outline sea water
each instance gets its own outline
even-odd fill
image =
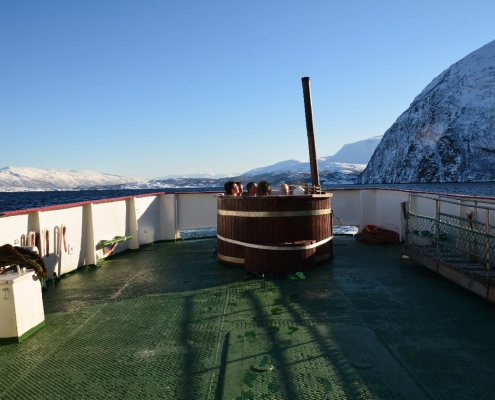
[[[67,204],[98,200],[140,195],[149,193],[192,192],[220,192],[220,188],[205,187],[205,188],[143,189],[96,190],[49,191],[23,192],[0,192],[0,214],[9,211],[23,210]]]
[[[112,190],[94,190],[50,191],[24,192],[0,192],[0,214],[9,211],[22,210],[74,203],[96,200],[133,196],[144,194],[162,192],[170,193],[175,192],[220,192],[223,190],[219,187],[205,187],[201,188],[132,189]],[[378,189],[411,190],[420,192],[457,195],[464,195],[486,197],[495,199],[495,182],[485,182],[481,183],[434,183],[412,184],[392,184],[370,185],[333,185],[324,187],[325,191],[330,192],[336,189],[369,189],[374,188]]]
[[[379,189],[405,190],[410,191],[414,191],[435,194],[463,195],[495,198],[495,182],[480,182],[478,183],[425,183],[403,184],[387,184],[365,185],[334,185],[327,188],[330,192],[333,189],[353,188],[358,189],[370,189],[374,188]]]

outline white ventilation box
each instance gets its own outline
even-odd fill
[[[0,342],[19,342],[29,336],[40,328],[44,326],[45,322],[42,298],[42,290],[40,282],[34,271],[29,270],[24,273],[8,273],[0,275]]]

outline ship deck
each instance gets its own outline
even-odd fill
[[[199,239],[169,243],[158,243],[111,256],[99,267],[85,267],[62,278],[57,286],[50,286],[43,294],[46,325],[21,343],[0,345],[0,399],[10,399],[385,399],[490,399],[495,392],[495,344],[491,337],[495,331],[494,305],[459,287],[409,259],[400,258],[399,245],[359,243],[353,237],[341,236],[334,240],[335,260],[306,273],[306,279],[244,279],[244,270],[219,264],[211,252],[216,239]]]

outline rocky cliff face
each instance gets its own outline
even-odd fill
[[[428,182],[470,182],[495,181],[495,40],[454,64],[431,82],[387,131],[374,153],[367,167],[358,179],[358,183],[405,183]]]

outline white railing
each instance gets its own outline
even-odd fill
[[[81,266],[95,264],[109,255],[132,249],[137,249],[142,245],[158,241],[175,240],[179,238],[181,230],[216,227],[216,193],[165,193],[141,196],[81,203],[73,205],[56,206],[29,211],[8,212],[0,217],[0,245],[9,244],[16,246],[24,245],[29,232],[36,232],[36,245],[47,266],[49,278],[71,272]],[[101,241],[111,241],[117,237],[133,237],[128,240],[119,242],[114,249],[102,245]]]
[[[181,231],[194,229],[215,228],[217,221],[217,193],[161,193],[51,207],[37,210],[6,213],[0,217],[0,245],[8,243],[15,246],[21,245],[21,240],[30,232],[37,232],[36,243],[47,264],[50,279],[55,272],[58,276],[72,271],[83,265],[95,264],[110,254],[108,248],[102,246],[100,242],[112,240],[116,237],[132,237],[132,239],[118,243],[112,254],[131,249],[137,249],[142,245],[159,241],[176,240],[180,238]],[[356,226],[360,229],[369,223],[398,233],[402,242],[404,240],[405,222],[403,210],[411,192],[382,189],[340,189],[335,191],[326,190],[333,194],[331,205],[334,215],[342,220],[343,224]],[[435,215],[436,210],[420,198],[416,198],[410,206],[423,215]]]

